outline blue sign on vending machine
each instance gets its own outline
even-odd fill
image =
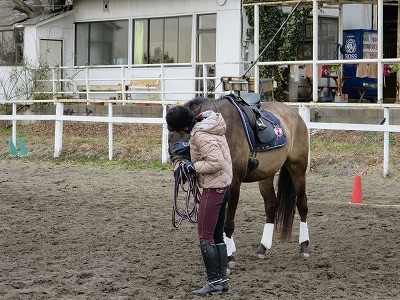
[[[343,51],[344,49],[343,58],[346,59],[363,59],[377,58],[378,42],[377,30],[371,30],[357,29],[355,30],[343,30]],[[373,72],[374,75],[364,74],[357,74],[357,64],[346,64],[343,68],[344,76],[349,78],[344,82],[343,89],[343,93],[348,94],[349,98],[354,99],[358,99],[360,96],[356,87],[365,87],[369,88],[365,91],[364,98],[365,99],[373,100],[377,98],[377,88],[376,90],[377,83],[376,72]],[[372,64],[371,68],[374,68]]]

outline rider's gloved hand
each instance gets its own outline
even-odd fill
[[[173,153],[182,154],[190,151],[190,147],[189,142],[177,142],[173,144],[172,151]]]
[[[189,173],[193,173],[195,172],[195,168],[193,164],[190,160],[186,160],[183,166],[185,171]]]

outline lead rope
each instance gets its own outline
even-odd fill
[[[174,172],[175,181],[174,192],[174,196],[172,216],[172,224],[176,229],[180,226],[183,220],[188,219],[192,223],[197,223],[197,204],[199,203],[200,195],[200,191],[197,184],[196,172],[186,172],[183,166],[185,161],[177,162]],[[183,208],[179,210],[178,200],[178,196],[180,192],[185,193],[185,203]]]

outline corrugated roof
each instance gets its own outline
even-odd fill
[[[22,22],[22,24],[27,25],[35,25],[42,22],[52,18],[56,16],[61,14],[63,12],[56,12],[58,13],[47,14],[41,15],[27,20]]]
[[[4,27],[11,26],[16,23],[20,22],[26,19],[27,19],[27,15],[14,10],[13,9],[12,1],[6,0],[0,0],[0,27]]]
[[[0,28],[3,27],[10,27],[15,24],[23,21],[28,19],[28,16],[25,14],[13,9],[14,5],[12,1],[10,0],[0,0]],[[54,17],[55,14],[51,14],[49,15],[45,14],[32,19],[34,19],[40,20],[31,24],[35,24],[40,22],[49,18]],[[47,0],[43,0],[42,2],[44,6],[48,6],[48,2]],[[26,5],[30,5],[34,2],[32,0],[30,1],[25,1]]]

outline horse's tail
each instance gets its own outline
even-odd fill
[[[288,170],[284,165],[280,171],[278,182],[277,198],[279,202],[276,213],[275,220],[275,224],[276,228],[280,231],[280,239],[283,241],[288,241],[291,239],[292,229],[294,218],[296,206],[296,196],[295,187],[293,183],[292,177]]]

